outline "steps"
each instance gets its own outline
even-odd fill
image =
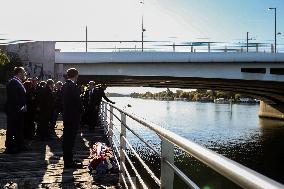
[[[94,178],[89,174],[87,166],[90,160],[89,157],[89,143],[102,142],[109,143],[103,129],[98,128],[93,132],[89,132],[87,128],[81,128],[77,135],[74,149],[75,153],[74,158],[82,162],[84,167],[80,169],[64,169],[62,155],[62,130],[63,126],[62,122],[57,122],[57,126],[54,132],[48,141],[42,141],[34,140],[29,142],[29,150],[25,152],[17,154],[3,154],[3,148],[0,152],[0,189],[10,184],[12,188],[26,189],[33,188],[86,188],[106,188],[110,189],[121,188],[118,182],[118,174],[110,174]]]

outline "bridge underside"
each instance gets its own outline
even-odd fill
[[[230,91],[245,94],[255,97],[264,101],[270,104],[284,104],[284,87],[283,83],[279,82],[265,81],[260,81],[248,80],[244,82],[244,80],[228,79],[204,78],[178,77],[156,76],[132,76],[110,75],[82,75],[78,78],[80,83],[86,83],[91,80],[95,81],[97,83],[104,83],[111,87],[146,87],[169,88],[199,89],[221,90]]]

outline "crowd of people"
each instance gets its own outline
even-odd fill
[[[25,142],[29,140],[49,140],[50,135],[55,128],[57,120],[60,114],[62,115],[64,128],[63,131],[63,158],[65,167],[75,167],[79,164],[73,160],[73,148],[78,128],[83,125],[88,126],[90,131],[92,131],[99,126],[99,108],[103,97],[106,101],[114,104],[114,102],[107,98],[104,92],[107,86],[103,84],[97,84],[92,80],[86,85],[82,85],[78,86],[76,83],[79,75],[78,71],[74,68],[68,69],[66,74],[67,78],[64,84],[60,81],[54,82],[51,78],[45,81],[41,81],[35,77],[27,79],[24,67],[14,67],[14,77],[7,83],[7,101],[5,107],[5,111],[7,115],[7,126],[5,147],[6,147],[5,153],[18,153],[22,151],[28,150]]]

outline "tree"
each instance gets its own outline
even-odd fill
[[[5,82],[12,76],[14,67],[21,66],[23,65],[21,60],[18,54],[13,52],[8,52],[6,56],[2,51],[0,54],[1,63],[0,64],[0,82]],[[8,57],[8,61],[7,63],[7,59]],[[2,62],[3,59],[3,64]]]
[[[9,57],[3,52],[0,50],[0,66],[3,66],[9,63],[10,61]]]

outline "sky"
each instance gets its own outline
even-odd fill
[[[276,7],[277,11],[278,27],[277,31],[283,34],[278,36],[277,35],[279,51],[284,53],[284,0],[144,0],[144,4],[139,2],[142,0],[28,0],[0,0],[1,9],[0,14],[1,21],[0,28],[0,39],[51,40],[85,40],[85,27],[88,26],[88,40],[141,40],[141,24],[143,15],[144,27],[146,30],[144,33],[144,40],[155,40],[170,41],[162,44],[181,44],[184,42],[205,41],[231,43],[236,42],[245,42],[246,38],[246,33],[249,32],[249,37],[254,39],[252,42],[273,43],[274,39],[274,11],[268,11],[268,7]],[[98,48],[119,48],[126,47],[135,48],[140,48],[140,43],[127,44],[123,43],[117,44],[102,44],[90,45],[90,50],[100,50]],[[74,44],[58,43],[56,47],[62,49],[62,51],[80,51],[84,50],[84,44]],[[147,49],[147,45],[152,48],[171,48],[148,43],[144,45]],[[175,50],[188,50],[187,47],[180,47]]]
[[[141,40],[141,26],[142,14],[144,19],[145,36],[145,40],[169,40],[178,42],[181,41],[199,41],[203,39],[214,41],[230,42],[246,38],[246,32],[250,32],[250,35],[260,42],[266,42],[274,40],[274,11],[268,11],[268,7],[277,7],[278,19],[278,31],[283,33],[279,37],[279,43],[284,43],[284,1],[282,0],[170,0],[144,0],[144,4],[138,2],[142,0],[44,0],[0,0],[1,8],[0,16],[2,16],[0,30],[1,38],[20,39],[47,40],[85,40],[85,26],[88,25],[88,36],[89,40]]]

